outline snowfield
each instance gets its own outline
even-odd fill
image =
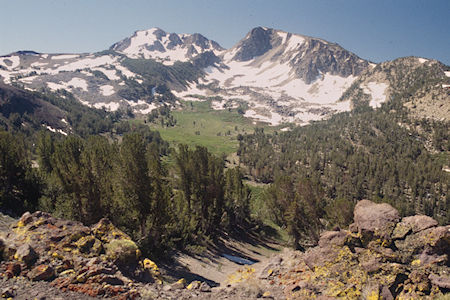
[[[61,60],[77,58],[81,55],[75,54],[64,54],[66,55],[62,54],[64,55],[56,55],[51,57],[52,60]]]
[[[380,107],[382,103],[386,101],[386,96],[385,92],[388,87],[388,85],[384,83],[370,82],[367,85],[363,86],[363,92],[371,96],[371,99],[369,105],[374,108],[376,108]]]
[[[115,93],[114,88],[113,86],[109,85],[105,85],[100,87],[100,91],[103,96],[110,96],[114,94]]]
[[[84,79],[76,77],[74,77],[68,82],[67,83],[67,84],[69,87],[72,86],[75,88],[79,88],[87,92],[88,90],[88,83]]]

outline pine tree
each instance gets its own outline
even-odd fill
[[[40,193],[41,183],[36,173],[31,167],[31,162],[29,161],[27,152],[23,143],[23,139],[13,136],[9,133],[0,131],[0,208],[2,211],[17,215],[22,214],[24,211],[36,209]]]

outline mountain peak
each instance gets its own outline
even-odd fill
[[[204,52],[209,51],[216,53],[220,52],[224,50],[217,42],[208,39],[199,33],[189,34],[185,34],[169,33],[159,28],[156,27],[145,30],[137,31],[130,37],[124,39],[112,45],[110,49],[121,53],[129,57],[134,58],[156,59],[166,64],[172,64],[176,61],[186,61]]]
[[[237,61],[248,61],[254,58],[263,54],[272,48],[271,39],[272,34],[274,30],[267,28],[261,27],[254,28],[247,34],[245,38],[240,41],[236,46],[238,50],[234,56],[233,59]]]

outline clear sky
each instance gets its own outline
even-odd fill
[[[295,0],[129,0],[0,0],[0,56],[19,50],[33,50],[46,53],[93,52],[107,49],[110,45],[130,35],[136,30],[158,27],[168,32],[185,33],[198,32],[228,48],[234,45],[253,27],[264,26],[321,38],[339,44],[363,58],[378,62],[411,55],[437,59],[450,66],[450,0],[313,0],[307,1]]]

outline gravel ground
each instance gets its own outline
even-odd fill
[[[86,295],[69,291],[68,292],[64,292],[54,287],[50,286],[50,284],[46,282],[33,282],[29,280],[22,277],[15,277],[17,278],[5,279],[7,278],[0,279],[0,285],[1,287],[0,292],[2,293],[0,296],[4,298],[10,298],[24,300],[32,300],[36,299],[41,300],[58,300],[81,299],[81,300],[96,299]]]

